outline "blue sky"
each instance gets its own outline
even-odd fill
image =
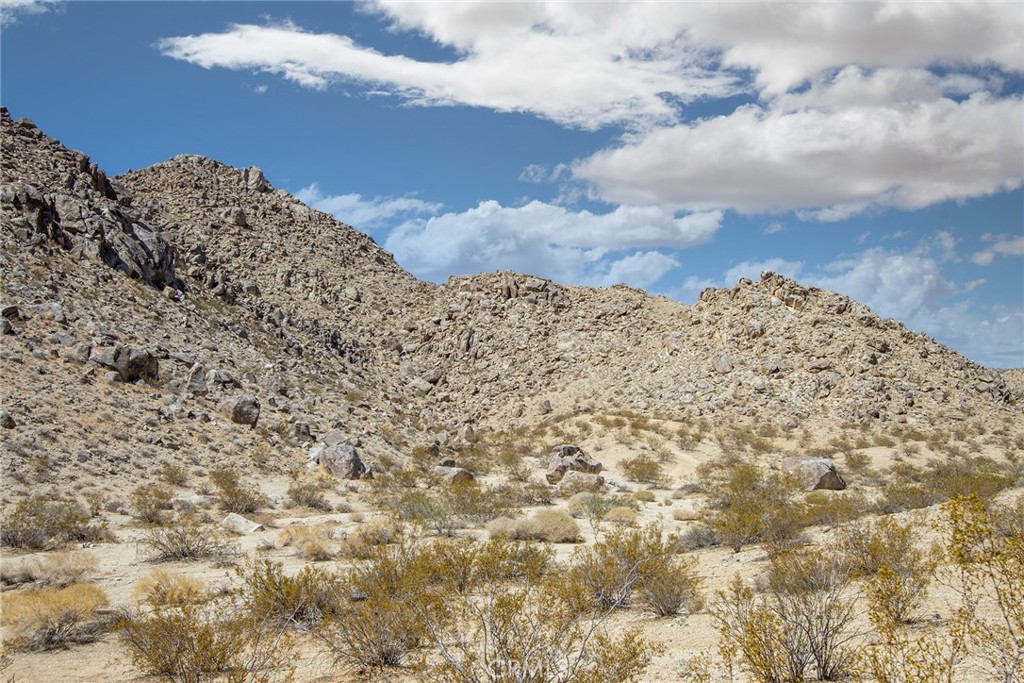
[[[3,0],[0,97],[15,117],[25,116],[70,147],[83,150],[110,173],[144,167],[180,153],[204,154],[235,166],[260,165],[272,183],[372,235],[415,275],[440,282],[450,275],[511,268],[570,283],[602,286],[622,282],[691,303],[705,286],[729,286],[766,268],[844,293],[986,365],[1024,367],[1024,5],[1017,3],[620,3],[48,2]]]

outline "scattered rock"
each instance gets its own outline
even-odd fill
[[[438,465],[431,469],[432,473],[440,478],[449,485],[466,483],[474,481],[475,477],[468,471],[460,467],[454,466],[446,466]]]
[[[221,403],[218,409],[221,414],[235,424],[247,425],[253,428],[256,426],[260,413],[260,406],[259,401],[252,397],[246,396],[237,396]]]
[[[783,471],[796,477],[804,484],[807,490],[842,490],[846,489],[846,483],[831,459],[827,458],[811,458],[789,457],[782,460],[781,465]]]
[[[562,445],[554,448],[542,465],[547,469],[545,476],[549,484],[558,484],[563,478],[567,472],[572,471],[590,474],[596,474],[602,471],[602,464],[583,451],[580,447],[573,445]]]
[[[7,429],[11,429],[17,426],[17,423],[11,413],[3,409],[0,413],[0,427]]]
[[[332,438],[333,443],[327,443],[325,438],[325,442],[318,443],[311,449],[310,456],[321,466],[337,479],[357,480],[367,473],[367,468],[360,458],[355,446],[347,439],[339,441]],[[328,436],[338,433],[332,432]]]
[[[232,533],[241,534],[249,534],[264,531],[265,527],[236,513],[230,513],[221,521],[221,526]]]

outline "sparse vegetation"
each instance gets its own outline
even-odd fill
[[[88,642],[103,632],[105,625],[98,615],[99,609],[109,604],[106,595],[99,587],[88,584],[75,584],[63,587],[47,587],[24,592],[4,595],[1,603],[3,616],[5,645],[14,649],[33,650],[46,650],[65,647],[74,643]]]

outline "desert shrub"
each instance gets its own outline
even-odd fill
[[[98,566],[98,560],[95,554],[87,551],[59,551],[48,554],[37,562],[33,573],[38,579],[46,584],[64,586],[79,582],[95,572]]]
[[[164,486],[156,483],[152,483],[136,488],[129,496],[129,505],[133,517],[146,524],[162,524],[164,512],[172,508],[172,492]]]
[[[580,611],[616,609],[626,606],[635,589],[642,588],[648,580],[655,582],[670,574],[675,550],[672,544],[664,542],[660,526],[653,524],[639,529],[617,529],[609,532],[605,539],[575,552],[565,573],[565,588]],[[682,569],[689,565],[679,564]]]
[[[852,450],[846,452],[844,456],[845,465],[851,471],[858,474],[863,474],[868,470],[871,464],[871,459],[865,451]]]
[[[108,604],[107,597],[99,587],[87,584],[76,584],[64,587],[49,587],[18,593],[4,595],[1,603],[4,626],[4,638],[6,645],[15,649],[34,650],[46,650],[64,647],[73,643],[89,642],[101,634],[105,627],[103,621],[98,618],[98,610]]]
[[[944,529],[947,534],[949,556],[959,575],[963,617],[968,644],[981,658],[988,674],[994,680],[1013,683],[1020,680],[1024,671],[1024,603],[1021,599],[1021,588],[1024,584],[1024,535],[1000,536],[994,523],[997,517],[979,497],[952,498],[944,507]]]
[[[194,604],[204,602],[209,596],[205,584],[199,580],[179,573],[156,569],[140,579],[133,589],[133,597],[136,603],[154,608],[169,607],[176,607],[187,604]]]
[[[282,564],[265,559],[251,560],[235,570],[243,584],[240,593],[249,612],[261,623],[288,624],[304,627],[312,627],[343,609],[344,582],[337,575],[320,568],[306,566],[293,576],[284,573]]]
[[[726,467],[724,479],[712,489],[709,503],[711,510],[708,523],[718,539],[738,553],[745,545],[756,542],[768,542],[774,551],[784,550],[795,538],[805,523],[802,509],[793,500],[795,485],[786,478],[772,473],[763,473],[755,465],[740,461]]]
[[[324,491],[329,488],[329,484],[322,478],[314,481],[294,479],[289,485],[287,495],[292,505],[301,506],[323,511],[330,511],[331,506],[324,496]]]
[[[954,497],[974,496],[980,499],[989,499],[999,492],[1014,485],[1014,477],[1008,474],[990,458],[976,457],[948,458],[942,462],[932,462],[925,472],[924,483],[936,502],[941,502]]]
[[[579,525],[567,512],[560,510],[538,510],[531,517],[520,520],[515,520],[510,524],[504,525],[498,520],[492,520],[498,524],[489,525],[492,537],[506,537],[512,540],[537,540],[552,543],[577,543],[580,539]]]
[[[313,526],[299,525],[287,527],[278,534],[278,544],[283,547],[293,547],[298,555],[304,559],[315,561],[326,561],[334,558],[336,553],[331,547],[330,530],[329,525],[322,524]]]
[[[34,495],[18,501],[0,524],[0,544],[9,546],[32,549],[42,549],[61,545],[70,542],[94,542],[107,539],[109,535],[104,525],[93,523],[87,510],[76,502],[57,500],[45,495]]]
[[[720,651],[729,666],[736,661],[756,680],[768,683],[785,683],[804,680],[807,668],[812,667],[818,680],[837,680],[851,668],[853,655],[847,644],[855,636],[849,627],[853,617],[853,600],[846,595],[849,576],[843,563],[820,553],[801,553],[788,553],[773,557],[766,594],[758,595],[737,576],[725,591],[719,591],[711,610],[721,636]]]
[[[840,533],[837,546],[846,557],[855,576],[872,578],[867,587],[869,595],[876,594],[879,612],[886,610],[889,617],[900,623],[907,621],[913,610],[922,604],[927,594],[927,589],[938,563],[941,553],[936,547],[925,551],[915,545],[915,531],[911,524],[901,524],[888,517],[883,517],[872,523],[855,525],[844,528]]]
[[[162,481],[168,485],[180,487],[185,485],[188,481],[189,477],[187,469],[181,465],[174,463],[165,463],[161,468],[158,475]]]
[[[641,453],[633,457],[624,459],[619,463],[619,467],[628,480],[640,483],[654,485],[663,485],[666,481],[663,465],[655,458],[645,453]]]
[[[519,503],[523,490],[514,486],[486,486],[474,481],[452,483],[445,487],[443,492],[449,504],[458,517],[468,523],[479,524],[501,516],[514,516],[519,514]]]
[[[364,672],[379,673],[405,666],[409,655],[426,637],[426,626],[421,614],[434,608],[436,593],[430,590],[430,574],[428,566],[414,547],[406,543],[373,546],[367,560],[351,570],[346,580],[349,594],[357,598],[340,606],[339,610],[323,620],[318,632],[339,664]]]
[[[880,514],[890,514],[927,507],[941,502],[942,498],[937,496],[922,484],[910,482],[894,482],[884,488],[880,497],[875,501],[874,510]]]
[[[636,500],[642,503],[649,503],[654,502],[656,498],[654,492],[645,489],[641,489],[636,491],[633,495]]]
[[[566,595],[558,580],[546,581],[534,565],[513,582],[492,579],[507,573],[509,544],[493,542],[487,545],[495,554],[483,551],[478,560],[481,574],[487,577],[474,593],[459,593],[420,603],[429,607],[418,610],[423,622],[425,639],[434,645],[439,656],[423,659],[421,666],[429,680],[451,683],[604,683],[636,681],[659,649],[634,630],[613,637],[602,627],[608,611],[598,612],[585,616],[565,603]]]
[[[616,506],[608,510],[604,517],[605,521],[615,525],[624,526],[635,526],[638,518],[636,511],[631,508],[622,506]]]
[[[343,539],[340,545],[340,554],[351,559],[368,559],[376,546],[398,543],[404,539],[406,534],[404,525],[400,521],[389,518],[382,518],[363,523]]]
[[[140,541],[140,546],[150,551],[150,560],[155,561],[194,560],[211,558],[222,561],[237,553],[237,548],[223,538],[219,529],[202,521],[195,513],[183,512],[168,520],[164,526],[149,529]]]
[[[432,531],[438,535],[447,536],[454,534],[457,524],[455,508],[450,497],[436,493],[419,490],[415,490],[402,495],[396,507],[396,512],[402,519]]]
[[[691,552],[697,550],[716,546],[721,544],[712,528],[704,524],[697,524],[691,526],[677,536],[677,540],[679,549],[686,552]]]
[[[209,602],[186,603],[168,607],[158,607],[145,614],[128,610],[123,611],[117,623],[117,629],[133,663],[146,674],[177,683],[200,683],[222,677],[232,683],[269,683],[276,680],[288,680],[292,670],[292,644],[283,626],[271,624],[228,603]]]
[[[255,512],[266,504],[266,497],[257,489],[247,486],[243,483],[237,470],[229,468],[221,468],[210,472],[209,478],[216,490],[216,497],[221,508],[227,511],[244,514]]]
[[[672,616],[678,614],[680,610],[684,609],[691,614],[700,610],[704,602],[700,590],[703,580],[698,574],[695,559],[666,558],[661,562],[656,563],[647,569],[647,575],[641,578],[636,592],[640,605],[647,611],[659,616]]]
[[[817,526],[821,525],[834,528],[863,516],[868,510],[868,505],[860,495],[820,491],[812,491],[805,496],[802,513],[804,523],[810,526]]]

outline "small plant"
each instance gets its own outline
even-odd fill
[[[196,604],[206,601],[209,597],[206,586],[202,581],[174,572],[158,569],[149,573],[137,582],[133,590],[134,600],[139,604],[146,605],[152,608],[173,607],[178,607],[189,604]]]
[[[35,573],[39,580],[50,585],[64,586],[81,582],[87,577],[95,572],[98,566],[98,560],[95,554],[87,551],[58,551],[49,554],[38,562]]]
[[[792,501],[796,486],[787,479],[772,473],[763,473],[753,464],[740,461],[726,465],[725,479],[712,490],[710,502],[711,514],[708,522],[715,535],[720,541],[738,552],[746,545],[756,542],[768,542],[773,553],[785,550],[790,546],[805,523],[800,507]]]
[[[699,590],[704,580],[697,573],[696,561],[692,559],[686,560],[680,558],[666,559],[648,568],[646,576],[642,577],[637,592],[638,601],[644,609],[658,616],[674,616],[684,609],[691,614],[700,610],[705,602]]]
[[[659,460],[645,453],[641,453],[631,458],[623,459],[618,465],[628,480],[651,485],[662,485],[666,483],[663,465]]]
[[[152,483],[137,488],[129,495],[129,503],[133,517],[146,524],[160,524],[163,520],[164,513],[172,508],[172,492],[163,485]]]
[[[141,546],[152,551],[152,561],[195,560],[210,558],[222,561],[236,553],[237,549],[221,537],[219,530],[201,521],[195,514],[186,512],[178,515],[169,521],[163,526],[150,529],[140,542]]]
[[[161,469],[158,475],[163,482],[168,485],[178,487],[184,486],[188,482],[189,476],[186,468],[176,463],[165,463]]]
[[[233,683],[269,683],[276,680],[289,680],[292,667],[292,644],[283,626],[275,626],[229,604],[219,604],[212,601],[157,608],[146,614],[125,610],[118,620],[117,629],[133,663],[145,673],[176,683],[200,683],[223,676]]]
[[[505,518],[498,518],[489,523],[487,528],[492,538],[506,538],[510,540],[536,540],[554,543],[577,543],[580,539],[579,524],[567,513],[560,510],[541,510],[535,512],[530,518],[519,520],[513,520]]]
[[[34,495],[18,501],[10,512],[6,515],[0,528],[0,544],[9,546],[32,549],[41,549],[58,546],[70,542],[93,542],[105,540],[109,535],[104,525],[91,522],[89,512],[76,502],[59,500],[43,495]]]
[[[209,477],[211,482],[217,490],[216,496],[222,509],[228,511],[242,514],[255,512],[266,504],[266,497],[257,489],[245,486],[241,481],[239,473],[235,470],[230,468],[222,468],[211,471]]]
[[[303,480],[295,479],[290,483],[287,494],[292,506],[303,506],[322,511],[329,511],[331,506],[324,496],[324,491],[330,487],[329,483],[323,479],[311,480]]]
[[[315,561],[326,561],[334,558],[336,553],[330,547],[330,529],[328,525],[320,525],[310,526],[298,525],[285,528],[278,534],[278,544],[284,547],[294,547],[298,555],[304,559]]]
[[[46,650],[64,647],[73,643],[89,642],[97,637],[104,629],[104,624],[98,617],[98,610],[108,604],[107,597],[99,587],[87,584],[76,584],[60,588],[50,587],[3,596],[2,604],[5,643],[14,649],[35,650]]]

